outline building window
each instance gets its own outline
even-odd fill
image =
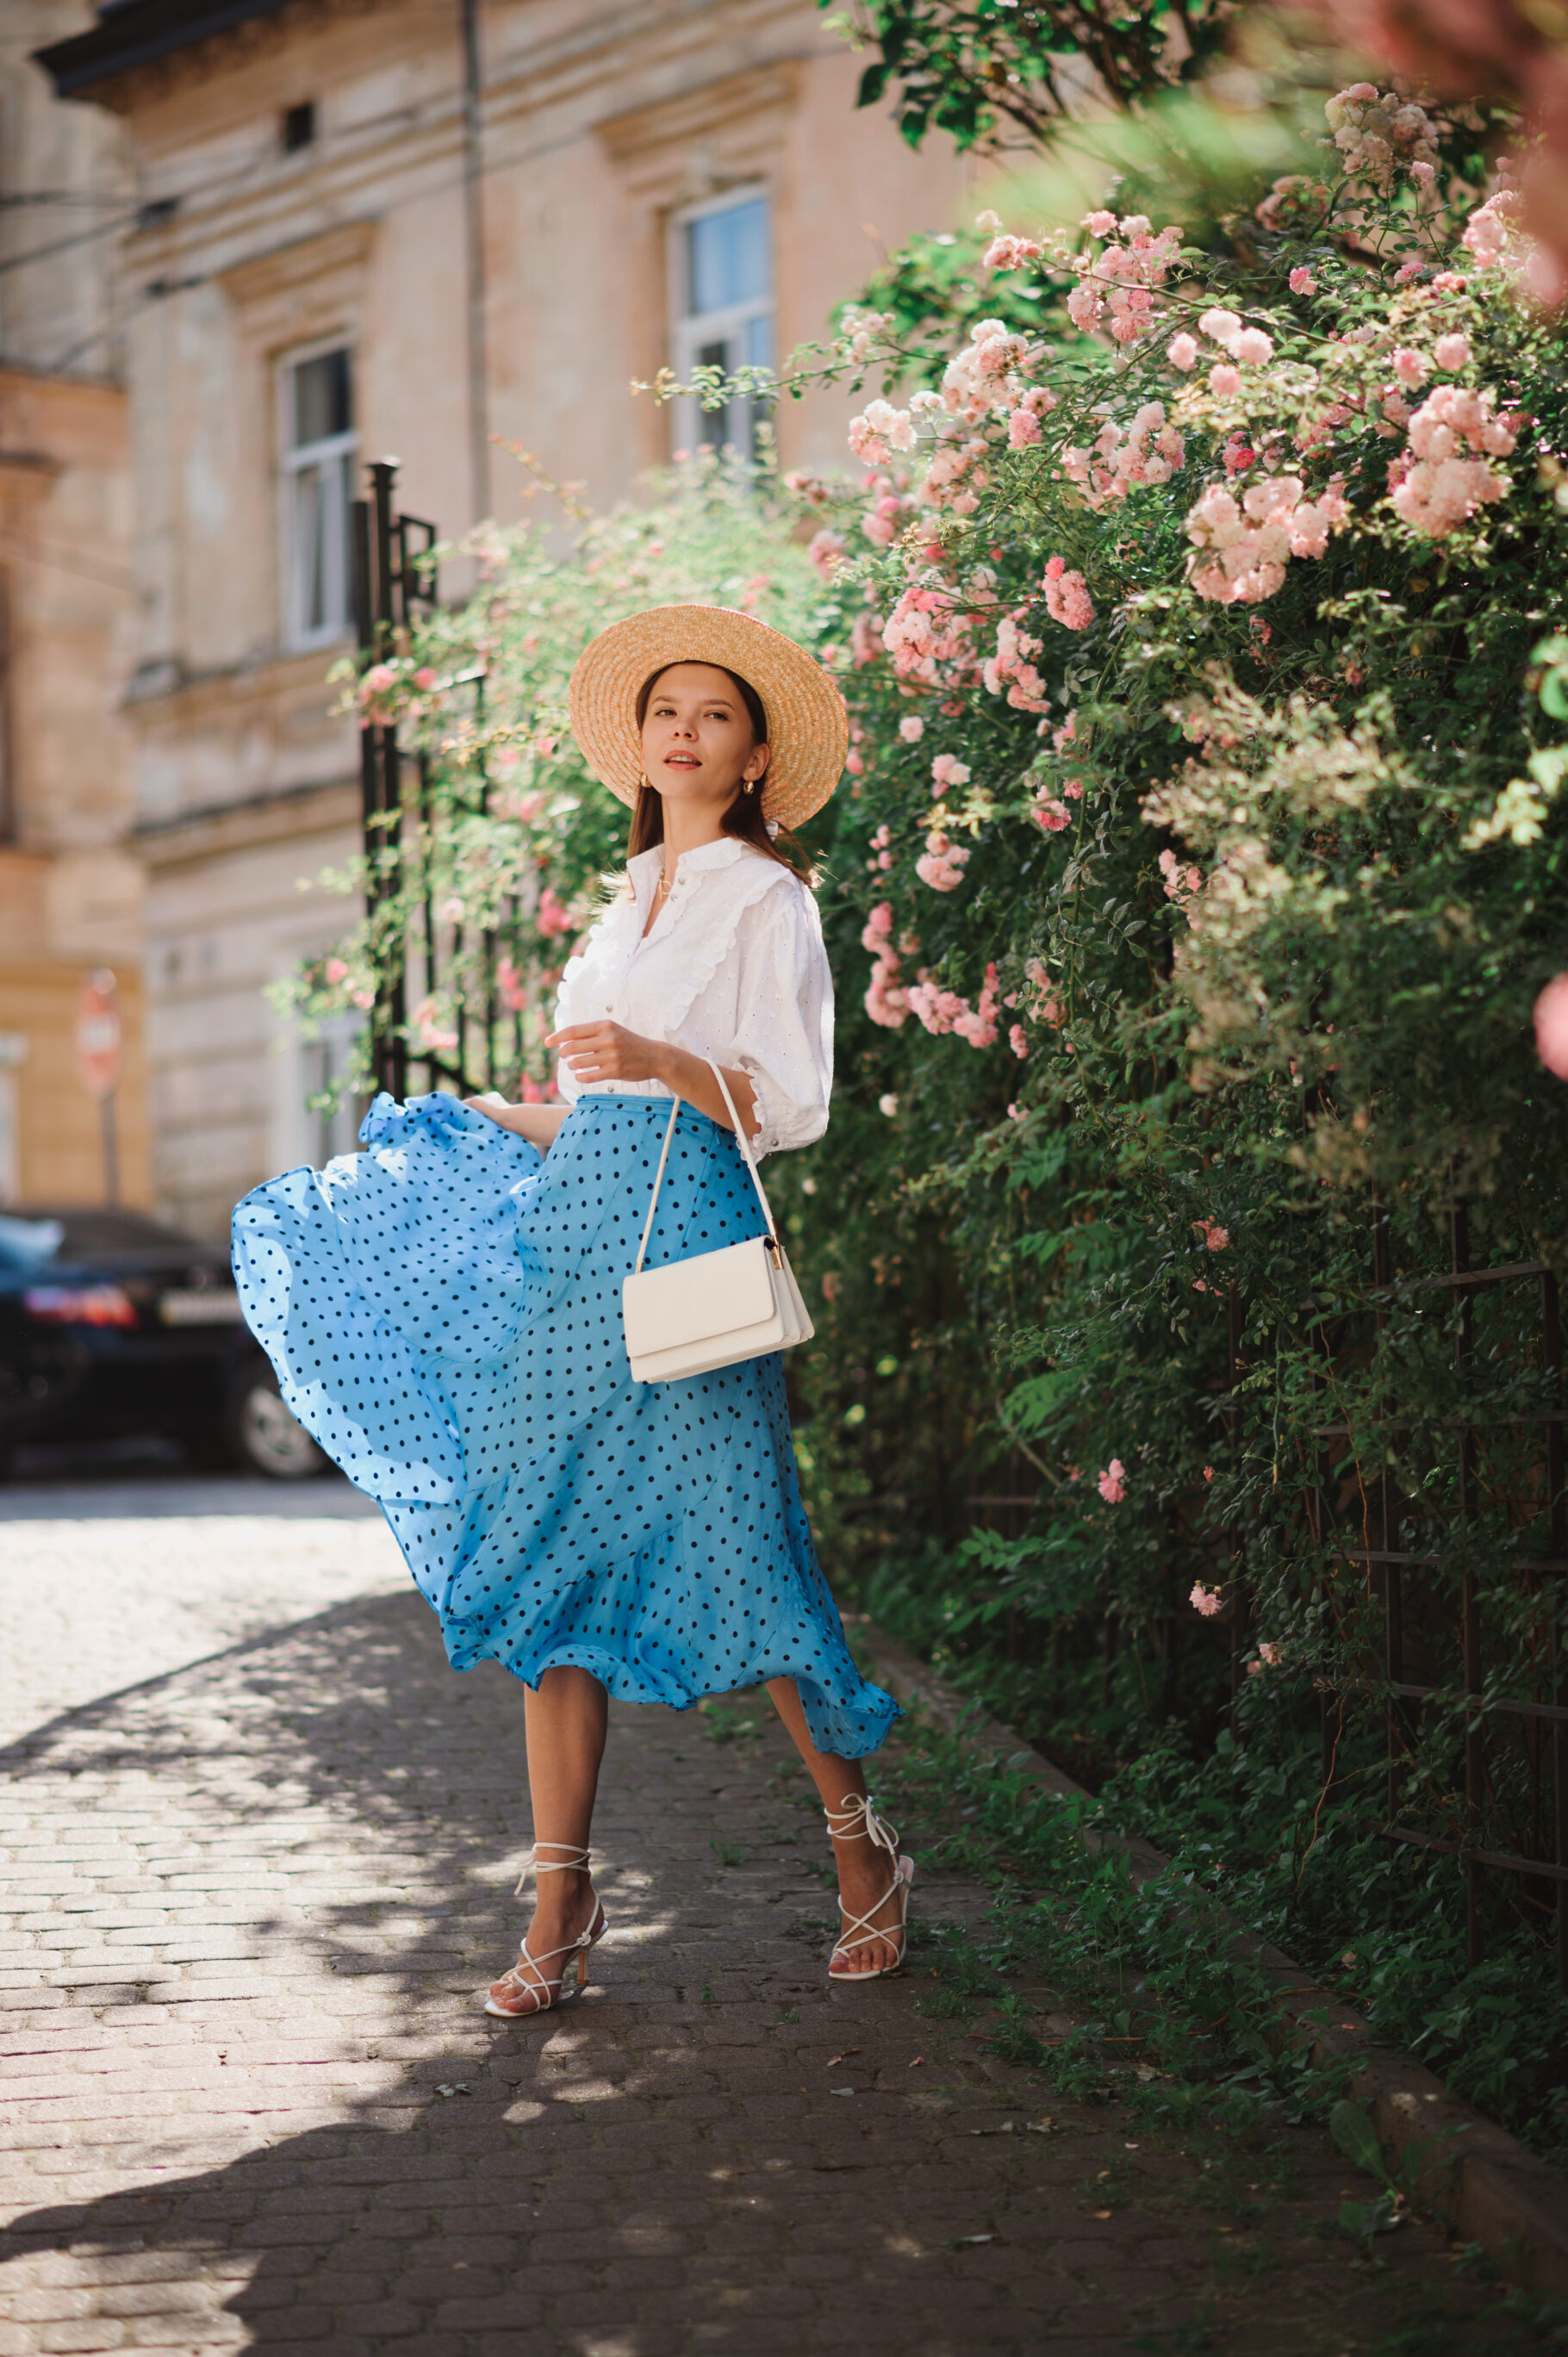
[[[683,382],[697,366],[714,366],[730,374],[746,365],[771,367],[775,361],[770,205],[766,194],[752,190],[687,210],[674,222],[673,280],[677,294],[673,365]],[[693,400],[678,404],[677,436],[685,447],[731,447],[754,459],[763,404],[742,399],[717,410],[704,410]]]
[[[357,440],[354,425],[351,353],[346,347],[335,347],[290,360],[282,370],[281,404],[284,436],[282,457],[285,631],[289,645],[302,649],[330,642],[343,635],[350,621],[349,521]]]
[[[306,101],[284,108],[281,119],[281,144],[285,153],[295,153],[313,144],[317,136],[316,109],[314,101]]]

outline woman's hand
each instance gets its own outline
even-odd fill
[[[570,1026],[547,1037],[543,1045],[557,1051],[576,1080],[585,1085],[604,1082],[622,1082],[635,1084],[665,1080],[669,1053],[668,1045],[643,1038],[609,1020]]]
[[[669,1043],[650,1040],[608,1020],[598,1023],[568,1027],[546,1039],[544,1045],[556,1049],[580,1083],[621,1081],[634,1085],[655,1081],[724,1127],[731,1127],[731,1116],[705,1059]],[[755,1137],[758,1129],[754,1087],[745,1072],[725,1070],[733,1098],[748,1136]]]

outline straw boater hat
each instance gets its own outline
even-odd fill
[[[797,827],[829,801],[842,775],[848,745],[848,719],[842,695],[813,658],[787,636],[748,615],[723,607],[684,603],[647,609],[607,627],[592,640],[575,666],[569,690],[571,726],[591,771],[626,804],[634,805],[643,770],[636,706],[642,686],[666,667],[682,662],[710,662],[746,681],[764,705],[771,756],[763,784],[763,814],[784,827]]]

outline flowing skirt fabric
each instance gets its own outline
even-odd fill
[[[435,1093],[403,1104],[378,1096],[360,1134],[368,1152],[288,1172],[247,1196],[233,1215],[234,1267],[243,1309],[295,1415],[351,1480],[380,1501],[417,1584],[437,1613],[455,1668],[494,1657],[532,1686],[556,1663],[586,1668],[617,1697],[687,1707],[701,1696],[792,1675],[817,1748],[857,1758],[879,1746],[897,1706],[854,1669],[800,1500],[779,1354],[663,1384],[633,1383],[622,1336],[620,1281],[633,1266],[669,1111],[669,1101],[594,1094],[573,1108],[547,1157],[449,1096]],[[733,1133],[682,1107],[646,1263],[657,1266],[763,1233],[761,1212]]]

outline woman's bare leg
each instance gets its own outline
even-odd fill
[[[592,1818],[607,1721],[607,1693],[602,1683],[582,1668],[560,1666],[544,1671],[537,1689],[524,1687],[524,1706],[528,1771],[535,1843],[585,1848],[590,1846]],[[530,1953],[541,1958],[577,1939],[588,1926],[596,1907],[589,1871],[572,1870],[545,1873],[537,1878],[535,1911],[526,1937]],[[563,1959],[557,1957],[542,1967],[548,1978],[558,1977]],[[563,1855],[561,1847],[546,1846],[539,1854],[546,1861]]]
[[[839,1811],[847,1798],[864,1796],[867,1789],[861,1762],[818,1750],[811,1739],[795,1681],[788,1677],[768,1681],[768,1692],[792,1738],[825,1807]],[[897,1924],[900,1905],[896,1895],[879,1907],[892,1871],[887,1853],[863,1837],[832,1841],[843,1900],[849,1916],[868,1918],[875,1926]],[[890,1968],[899,1961],[894,1943],[867,1942],[856,1948],[853,1964],[857,1974]]]

